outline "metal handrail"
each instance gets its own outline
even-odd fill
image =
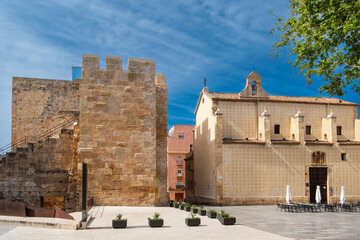
[[[79,117],[75,116],[60,124],[56,125],[50,129],[48,129],[45,131],[37,135],[33,136],[26,136],[18,139],[0,148],[0,153],[2,154],[6,154],[6,152],[9,152],[19,147],[31,142],[34,143],[38,141],[40,141],[52,136],[55,132],[59,130],[65,126],[77,120],[78,118]]]

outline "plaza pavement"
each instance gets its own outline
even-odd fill
[[[179,239],[183,240],[192,239],[279,239],[360,239],[360,212],[316,213],[292,213],[277,211],[277,206],[239,206],[217,207],[205,206],[207,209],[224,210],[237,217],[237,223],[233,226],[224,226],[216,219],[210,219],[205,216],[201,216],[201,226],[197,227],[189,227],[185,225],[185,217],[189,217],[189,213],[178,209],[166,207],[95,207],[92,209],[93,219],[86,230],[71,230],[39,228],[4,226],[0,226],[0,240],[5,239],[17,239],[21,240],[38,239],[52,239],[56,240],[79,239],[152,239],[160,240],[165,239],[175,240]],[[155,212],[159,212],[164,220],[164,227],[160,228],[149,228],[147,222],[147,218],[152,216]],[[113,229],[111,226],[111,220],[119,213],[123,214],[123,217],[128,219],[128,228],[124,229]]]

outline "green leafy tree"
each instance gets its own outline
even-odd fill
[[[272,33],[278,29],[281,33],[281,37],[276,43],[272,45],[272,53],[276,58],[282,48],[289,47],[292,49],[290,55],[295,55],[296,59],[293,63],[294,68],[299,68],[299,73],[305,75],[307,83],[312,84],[313,76],[322,77],[325,84],[318,89],[320,93],[324,92],[331,96],[335,95],[342,96],[346,93],[345,87],[349,85],[356,92],[360,94],[360,0],[289,0],[290,16],[286,19],[278,17],[274,27],[271,32]]]

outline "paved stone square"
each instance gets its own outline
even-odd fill
[[[249,227],[268,232],[295,239],[360,239],[360,212],[331,212],[309,213],[304,212],[300,213],[284,212],[277,210],[277,206],[271,205],[266,206],[240,206],[212,207],[216,211],[224,210],[237,217],[238,224],[239,223]]]
[[[61,240],[72,239],[165,239],[257,239],[360,239],[360,221],[359,223],[360,212],[314,213],[292,213],[277,211],[277,206],[231,206],[227,207],[205,206],[206,209],[223,210],[238,218],[235,226],[224,226],[216,219],[210,219],[205,216],[201,216],[201,226],[197,227],[186,227],[184,218],[190,215],[189,213],[178,209],[166,207],[93,207],[92,212],[94,217],[87,230],[69,230],[23,227],[0,226],[0,240],[5,239],[57,239]],[[150,228],[147,222],[147,218],[152,216],[155,212],[159,212],[164,220],[164,228]],[[124,229],[113,229],[111,226],[111,220],[119,213],[123,214],[123,217],[128,219],[128,228]]]

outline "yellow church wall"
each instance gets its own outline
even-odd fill
[[[215,199],[215,141],[214,143],[215,135],[215,127],[211,127],[215,125],[215,119],[213,115],[212,105],[213,103],[211,99],[205,94],[203,94],[201,100],[199,107],[197,111],[196,120],[197,123],[195,129],[194,149],[198,149],[194,154],[194,171],[196,174],[194,177],[195,187],[194,185],[196,196],[202,198]]]
[[[305,185],[309,182],[309,167],[328,167],[328,202],[339,202],[341,186],[345,186],[347,197],[349,201],[357,202],[360,198],[360,164],[359,160],[360,150],[358,146],[346,146],[332,147],[332,145],[321,146],[313,145],[276,145],[269,146],[254,144],[223,144],[223,178],[224,204],[273,204],[279,202],[285,202],[286,185],[290,185],[292,197],[294,202],[309,202],[309,187]],[[318,151],[324,152],[326,156],[326,163],[323,165],[315,165],[311,163],[311,154]],[[341,160],[341,152],[346,152],[347,157],[345,161]]]
[[[355,125],[354,119],[357,118],[357,108],[353,106],[343,106],[319,104],[286,103],[274,102],[256,102],[252,101],[248,102],[220,101],[218,104],[224,116],[223,133],[223,137],[228,138],[257,138],[258,117],[263,112],[265,108],[270,115],[271,124],[270,127],[271,139],[291,139],[291,118],[300,110],[305,117],[305,126],[311,126],[311,135],[305,135],[305,140],[310,139],[324,139],[322,132],[322,118],[326,118],[332,110],[337,117],[336,126],[342,126],[342,135],[337,137],[339,140],[354,139],[355,135],[354,131]],[[274,134],[274,124],[280,124],[280,134]]]

